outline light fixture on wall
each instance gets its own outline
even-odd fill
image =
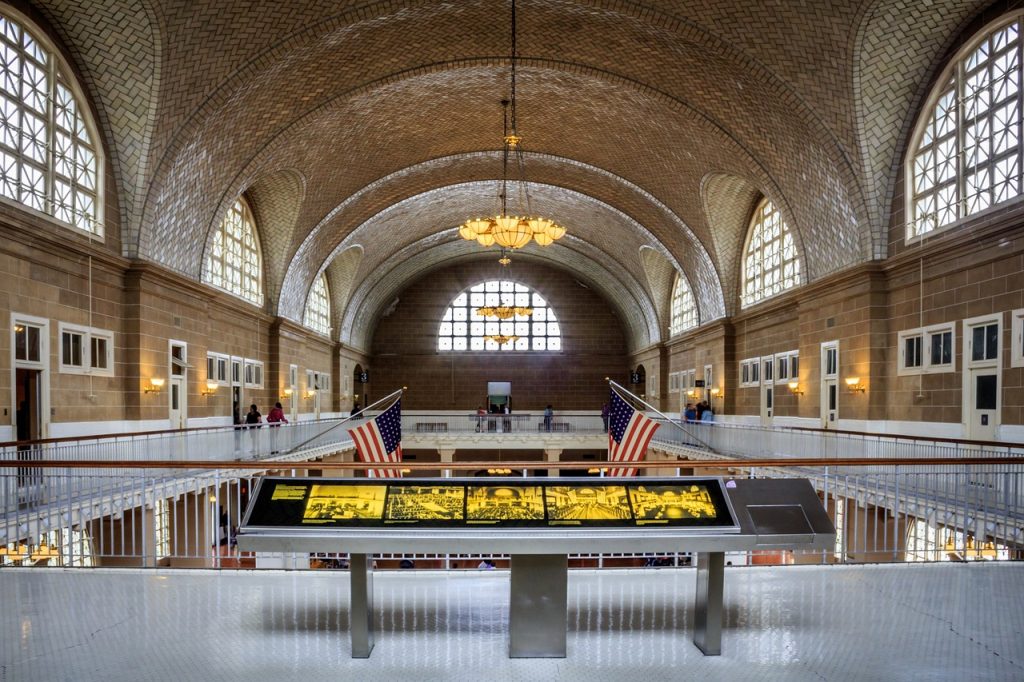
[[[217,390],[219,386],[218,382],[209,379],[206,383],[206,390],[201,391],[201,395],[206,396],[210,396],[216,394]]]
[[[852,392],[865,392],[867,388],[860,383],[860,378],[856,376],[850,376],[845,378],[845,382],[849,391]]]
[[[286,400],[290,399],[294,392],[292,388],[285,388],[282,392],[281,399]]]
[[[798,381],[791,381],[787,384],[791,393],[795,395],[803,395],[804,391],[800,389]]]
[[[459,227],[459,236],[466,240],[478,242],[482,246],[487,247],[497,244],[502,250],[500,262],[504,266],[510,262],[505,250],[522,248],[532,240],[541,246],[547,246],[566,235],[566,229],[553,221],[533,214],[525,175],[522,139],[517,130],[516,105],[517,34],[516,27],[516,1],[512,0],[511,26],[510,81],[510,100],[502,100],[503,112],[503,127],[502,180],[499,196],[499,212],[493,216],[469,219]],[[524,215],[508,215],[508,177],[510,156],[514,157],[518,178],[516,182],[519,196],[518,207]]]
[[[157,377],[152,377],[149,381],[149,387],[143,390],[146,393],[159,393],[162,389],[165,383],[165,379]]]

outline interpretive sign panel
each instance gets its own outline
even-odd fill
[[[440,527],[655,527],[659,526],[731,529],[738,526],[726,498],[721,478],[645,479],[641,482],[619,482],[606,479],[525,483],[525,479],[454,480],[408,479],[398,482],[369,482],[365,479],[320,479],[264,478],[259,485],[245,525],[272,527],[390,527],[413,526]]]

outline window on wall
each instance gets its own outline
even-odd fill
[[[1011,312],[1011,330],[1012,332],[1011,367],[1020,367],[1024,366],[1024,309],[1018,309]]]
[[[239,198],[228,211],[215,233],[207,249],[203,277],[203,281],[258,305],[262,305],[264,298],[262,283],[262,260],[254,222],[249,208],[244,199]]]
[[[207,381],[214,381],[221,385],[228,385],[228,374],[227,365],[228,367],[229,356],[216,353],[207,353]]]
[[[754,358],[741,361],[740,366],[740,385],[746,387],[759,386],[761,382],[760,367],[761,369],[761,358]]]
[[[698,316],[694,298],[686,279],[682,274],[677,274],[671,299],[670,336],[675,336],[686,330],[698,326]]]
[[[777,208],[765,198],[755,210],[747,238],[744,261],[741,297],[743,307],[749,306],[778,294],[797,285],[800,279],[800,262],[793,237]]]
[[[80,327],[59,323],[60,347],[60,372],[65,373],[90,374],[109,376],[114,376],[113,354],[113,332],[87,327]]]
[[[262,361],[248,359],[244,359],[244,385],[248,388],[263,388],[263,370],[264,366]]]
[[[0,195],[94,235],[103,236],[98,148],[90,115],[70,70],[54,47],[24,19],[8,8],[0,7]]]
[[[908,375],[927,373],[953,372],[955,368],[954,341],[954,325],[951,323],[903,331],[898,334],[898,350],[899,356],[898,375]]]
[[[929,98],[930,103],[919,120],[906,173],[909,220],[905,238],[910,240],[951,225],[957,221],[1021,194],[1021,50],[1021,17],[1019,13],[984,31],[953,59]]]
[[[481,283],[459,294],[447,309],[439,326],[437,347],[439,351],[562,351],[560,326],[554,312],[542,296],[524,285],[506,280],[493,280]],[[483,316],[477,310],[482,307],[533,308],[530,315],[513,315],[507,319]],[[485,336],[498,336],[517,337],[502,344]]]
[[[306,304],[304,316],[304,325],[326,336],[330,336],[330,303],[326,278],[322,273],[316,279],[310,291]]]

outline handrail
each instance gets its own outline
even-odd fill
[[[253,461],[230,461],[190,460],[176,461],[152,460],[123,461],[111,460],[0,460],[0,469],[23,468],[44,468],[190,469],[277,470],[288,469],[349,470],[364,470],[386,468],[397,468],[411,470],[476,470],[492,468],[498,465],[505,469],[608,469],[622,467],[620,462],[592,461],[554,462],[530,461],[416,462],[400,462],[392,464],[356,462],[326,462],[306,461],[298,462],[271,460]],[[751,468],[774,467],[783,468],[846,466],[853,467],[953,465],[1001,465],[1024,466],[1024,459],[1011,457],[945,458],[941,457],[910,458],[785,458],[641,461],[629,463],[631,468],[652,469],[690,468],[694,469]]]
[[[818,427],[780,426],[772,428],[823,433],[901,439],[907,440],[970,445],[977,445],[1001,447],[1024,447],[1024,443],[1009,441],[994,441],[922,436],[887,433],[858,431],[835,429],[826,429]],[[726,426],[746,426],[729,424]]]

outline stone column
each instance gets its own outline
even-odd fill
[[[548,447],[544,449],[545,461],[550,462],[559,462],[562,449],[560,448],[554,448]],[[548,469],[548,477],[556,477],[560,476],[560,469]]]
[[[439,449],[437,451],[440,457],[441,464],[451,464],[454,460],[455,449]],[[445,468],[442,472],[442,476],[446,478],[451,478],[451,469]]]

